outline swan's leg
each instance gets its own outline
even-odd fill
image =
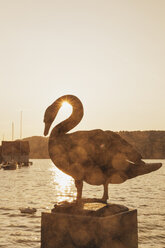
[[[77,189],[77,200],[80,200],[82,198],[82,194],[83,182],[82,180],[75,180],[75,185]]]
[[[104,202],[108,202],[107,201],[109,197],[108,196],[108,183],[105,183],[104,185],[103,183],[104,191],[102,199]]]

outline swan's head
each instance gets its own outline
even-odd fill
[[[56,106],[51,105],[46,109],[45,113],[44,118],[45,127],[44,130],[44,136],[46,136],[49,132],[49,128],[50,130],[51,125],[55,118],[57,114],[60,107],[61,106]]]
[[[73,107],[72,111],[72,121],[68,124],[70,124],[69,126],[65,126],[65,132],[72,129],[74,127],[79,123],[83,116],[83,106],[81,102],[76,96],[72,95],[64,95],[56,100],[55,102],[46,109],[44,117],[44,121],[45,125],[44,133],[45,137],[48,133],[52,123],[54,120],[59,110],[62,106],[65,108],[69,106],[71,107],[71,106]],[[68,119],[65,120],[69,120],[69,117]],[[58,126],[57,124],[56,128]],[[74,108],[74,111],[73,110]],[[74,112],[74,115],[73,113]]]
[[[70,104],[69,103],[65,98],[67,97],[64,97],[57,99],[54,103],[47,108],[45,112],[44,119],[45,126],[44,133],[45,137],[47,135],[51,126],[51,125],[53,122],[59,110],[63,105],[65,107]]]

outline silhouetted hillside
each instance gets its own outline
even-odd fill
[[[134,131],[130,132],[126,131],[122,131],[118,134],[122,137],[135,147],[141,154],[143,158],[154,159],[164,159],[165,157],[165,131]]]
[[[130,131],[132,132],[126,131],[121,131],[117,133],[131,144],[141,153],[143,158],[150,159],[165,159],[165,131]],[[24,140],[28,140],[30,145],[30,158],[43,159],[49,158],[48,149],[48,138],[47,138],[40,136],[32,136],[34,137],[29,137],[24,139]]]

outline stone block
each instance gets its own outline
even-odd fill
[[[91,203],[88,207],[83,206],[83,208],[72,207],[68,208],[63,207],[55,208],[52,213],[42,213],[41,226],[41,248],[138,248],[137,219],[137,210],[129,210],[125,207],[120,205],[113,204],[109,204],[101,207],[95,206]]]

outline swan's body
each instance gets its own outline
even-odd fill
[[[104,185],[103,201],[108,199],[108,183],[121,183],[131,178],[154,171],[161,167],[161,164],[153,164],[147,165],[141,160],[142,158],[140,154],[127,142],[117,134],[111,131],[103,131],[99,129],[88,131],[79,131],[72,133],[66,133],[77,125],[81,120],[83,116],[83,107],[81,101],[76,97],[72,95],[66,95],[59,98],[50,106],[46,110],[44,119],[45,125],[45,130],[44,134],[46,135],[61,106],[64,101],[68,101],[73,107],[73,111],[70,117],[57,125],[52,131],[49,138],[49,151],[50,157],[54,164],[61,170],[75,179],[75,183],[78,193],[76,198],[81,199],[82,193],[83,181],[93,185]]]

